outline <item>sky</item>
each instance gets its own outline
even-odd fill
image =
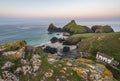
[[[40,18],[61,18],[66,17],[70,18],[74,17],[81,18],[93,18],[108,17],[120,17],[120,0],[0,0],[0,17],[23,17]]]

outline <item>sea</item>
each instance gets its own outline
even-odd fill
[[[50,23],[52,23],[56,26],[61,28],[72,20],[72,19],[32,19],[26,18],[28,19],[22,18],[1,18],[0,21],[0,44],[5,43],[16,41],[26,40],[28,45],[38,46],[43,44],[47,42],[49,42],[49,40],[53,37],[58,37],[58,33],[56,33],[48,34],[48,31],[47,30]],[[88,19],[84,20],[86,19],[74,19],[75,20],[77,24],[82,25],[84,25],[90,27],[90,28],[94,25],[110,25],[113,29],[116,32],[120,32],[120,20],[104,20]]]

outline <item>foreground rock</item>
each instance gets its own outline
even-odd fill
[[[21,56],[23,57],[15,58],[9,58],[8,59],[9,55],[0,55],[0,81],[116,81],[113,76],[111,72],[103,65],[95,62],[95,61],[87,59],[81,58],[78,59],[65,57],[66,58],[56,55],[58,54],[45,53],[40,49],[37,47],[33,47],[29,46],[26,48],[30,48],[26,51],[25,50],[27,49],[22,49],[26,47],[22,47],[16,50],[17,51],[21,49],[23,50],[26,53]],[[66,47],[68,46],[64,47],[66,54],[67,52],[70,56],[69,47]],[[51,52],[52,49],[53,51],[53,48],[49,47],[46,48],[50,50],[46,50],[47,52]],[[55,45],[56,47],[56,43],[52,43]],[[59,45],[58,43],[58,47],[60,47]],[[72,56],[74,53],[73,51]],[[7,52],[9,52],[8,50]],[[11,51],[10,53],[12,53]]]
[[[111,27],[107,25],[103,26],[99,25],[96,25],[91,28],[95,33],[107,33],[114,32],[112,28]]]
[[[81,64],[81,67],[74,67],[73,70],[77,72],[76,73],[87,81],[116,81],[113,77],[112,73],[107,69],[104,65],[96,63],[94,61],[86,59],[80,58],[76,60],[78,61],[77,62]],[[82,67],[83,66],[85,67]]]

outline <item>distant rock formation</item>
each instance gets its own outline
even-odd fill
[[[51,32],[61,32],[63,30],[61,28],[57,28],[52,22],[49,26],[48,31]]]
[[[75,20],[72,20],[72,21],[63,27],[63,31],[67,32],[71,34],[77,34],[84,33],[88,33],[92,32],[92,30],[86,26],[78,25],[76,24]]]
[[[95,25],[90,29],[89,27],[76,24],[75,20],[73,20],[67,24],[62,28],[59,28],[55,26],[55,25],[51,23],[49,26],[48,30],[50,33],[53,32],[66,32],[64,34],[68,36],[69,36],[70,33],[70,35],[75,34],[88,33],[108,33],[113,32],[115,31],[111,28],[112,27],[107,25],[103,26],[99,25]]]
[[[110,27],[112,26],[104,25],[106,26],[96,25],[91,28],[93,31],[93,32],[98,33],[107,33],[114,32],[114,30]]]

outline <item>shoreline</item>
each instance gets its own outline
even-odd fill
[[[77,52],[77,46],[75,45],[63,45],[63,41],[61,44],[58,40],[56,43],[51,43],[51,41],[50,41],[43,43],[34,47],[38,48],[36,47],[41,47],[43,50],[47,47],[49,47],[57,49],[57,52],[55,54],[58,56],[64,57],[73,58],[81,57]],[[59,34],[57,38],[60,39],[58,38],[62,38],[66,39],[70,36],[65,36],[64,37],[63,32]],[[63,48],[65,47],[69,47],[71,49],[67,52],[63,52]],[[51,37],[51,39],[52,39],[52,38]],[[51,54],[52,54],[52,53],[51,52]]]
[[[59,38],[64,38],[65,39],[69,37],[67,36],[63,36],[63,32],[62,33],[56,33],[55,32],[56,36],[53,36]],[[49,41],[43,43],[38,45],[32,45],[35,47],[44,46],[42,45],[47,45],[51,44],[50,38]],[[56,34],[60,34],[58,35]]]

